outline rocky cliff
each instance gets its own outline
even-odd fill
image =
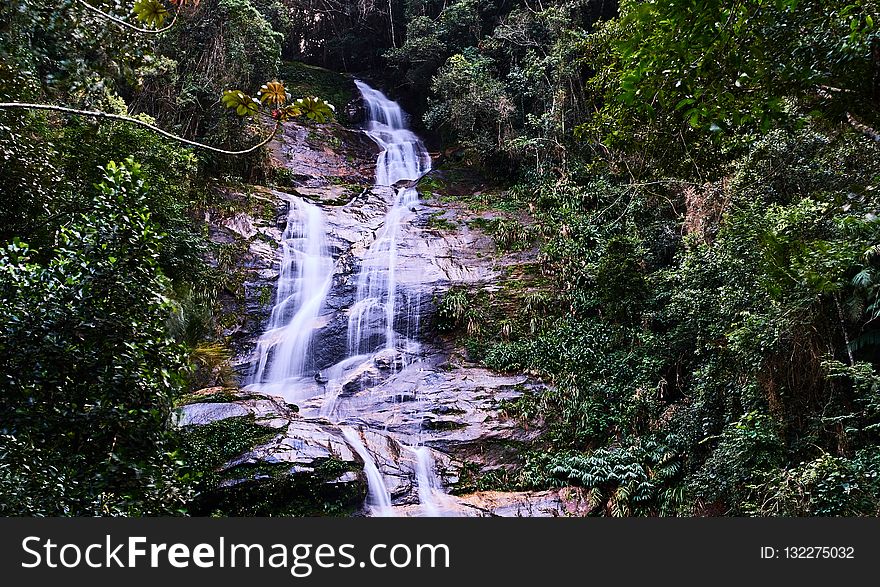
[[[275,186],[223,190],[228,206],[207,215],[212,240],[232,252],[223,267],[237,276],[221,301],[221,337],[232,353],[230,363],[238,376],[195,394],[179,410],[179,424],[186,431],[244,420],[253,427],[252,445],[220,463],[202,497],[203,512],[283,514],[358,513],[365,496],[364,462],[342,436],[341,426],[355,429],[378,467],[398,515],[425,514],[420,510],[417,478],[426,461],[443,490],[441,515],[569,515],[583,508],[582,500],[572,489],[549,492],[466,492],[481,485],[473,480],[514,467],[541,430],[524,428],[505,408],[525,394],[540,394],[544,384],[525,374],[497,374],[471,361],[454,335],[440,335],[436,324],[437,303],[451,288],[476,294],[500,290],[521,268],[535,263],[534,250],[500,255],[494,238],[481,229],[496,216],[492,210],[475,211],[460,199],[449,197],[454,177],[424,182],[419,186],[420,198],[398,241],[397,276],[401,308],[406,308],[397,326],[419,343],[413,350],[381,352],[329,390],[317,377],[312,388],[279,398],[242,388],[258,340],[267,319],[280,261],[278,244],[294,198],[304,198],[320,206],[328,219],[329,248],[335,264],[334,281],[315,328],[313,358],[317,371],[344,359],[348,310],[354,298],[356,268],[375,237],[394,195],[391,188],[372,185],[377,147],[361,131],[335,124],[288,124],[271,147],[278,177]],[[429,451],[420,457],[410,448],[415,440]]]

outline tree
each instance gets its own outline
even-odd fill
[[[242,155],[256,151],[270,142],[284,121],[294,117],[304,115],[313,120],[323,121],[331,116],[335,107],[315,97],[298,99],[295,103],[285,105],[291,98],[277,80],[263,84],[258,94],[260,99],[255,99],[238,90],[227,90],[221,100],[240,116],[260,114],[260,105],[273,106],[271,117],[275,122],[271,132],[254,146],[238,150],[223,149],[183,137],[160,128],[151,122],[141,118],[100,110],[74,108],[55,104],[43,104],[24,101],[10,101],[0,102],[0,110],[41,110],[124,122],[141,126],[172,140],[191,146],[224,155]],[[77,0],[79,4],[114,23],[141,34],[149,34],[165,32],[173,26],[179,13],[190,6],[189,0],[173,0],[175,11],[173,21],[166,27],[160,28],[169,12],[167,7],[158,0],[137,0],[132,7],[139,20],[155,28],[142,29],[95,7],[84,0]],[[192,7],[198,6],[198,0],[192,0]]]
[[[0,356],[2,387],[0,406],[4,428],[0,450],[6,457],[23,447],[39,458],[38,463],[2,458],[1,493],[17,497],[3,514],[96,515],[172,513],[182,507],[187,492],[177,482],[174,458],[168,438],[172,400],[180,391],[186,366],[184,350],[167,335],[166,322],[172,310],[166,295],[170,284],[157,266],[164,235],[158,233],[145,204],[148,189],[135,162],[108,163],[103,181],[96,186],[91,208],[57,234],[58,245],[45,262],[36,262],[36,252],[17,239],[0,254]],[[41,485],[40,494],[27,499],[20,493]]]
[[[832,121],[861,120],[870,124],[880,120],[880,102],[876,102],[873,78],[880,67],[872,52],[878,41],[877,3],[872,0],[857,2],[829,0],[748,0],[735,2],[679,0],[622,1],[620,19],[608,23],[589,45],[589,59],[601,70],[592,82],[600,115],[586,122],[581,131],[604,146],[649,144],[675,158],[698,159],[699,142],[708,136],[717,142],[721,135],[750,137],[767,131],[776,123],[820,116]],[[703,158],[718,157],[711,148]]]

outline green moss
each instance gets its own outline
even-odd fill
[[[447,185],[445,181],[433,175],[429,175],[422,178],[417,185],[417,190],[422,198],[427,198],[432,196],[435,194],[444,194],[447,187]]]
[[[317,96],[329,102],[335,106],[337,116],[340,120],[345,121],[344,107],[349,104],[356,95],[356,88],[351,77],[319,67],[293,61],[283,62],[279,70],[279,76],[284,83],[286,88],[294,98],[309,96]]]
[[[437,431],[445,431],[462,429],[467,427],[467,424],[460,422],[449,420],[426,420],[422,422],[424,430]]]
[[[337,150],[341,148],[343,144],[342,139],[334,134],[326,127],[311,127],[308,129],[307,140],[308,143],[315,147],[329,147],[333,150]]]
[[[237,239],[232,242],[214,244],[213,251],[218,270],[222,278],[222,287],[239,299],[244,299],[244,289],[245,275],[242,260],[249,247],[248,242],[243,239]]]
[[[259,290],[257,298],[260,305],[267,308],[272,301],[275,289],[273,285],[267,284],[262,286]]]
[[[283,189],[293,187],[296,185],[296,180],[302,176],[296,173],[291,169],[287,167],[275,167],[272,171],[271,181],[273,186]]]
[[[291,475],[291,463],[262,463],[257,465],[243,464],[223,473],[224,480],[236,482],[219,488],[203,497],[202,506],[205,513],[238,516],[348,516],[356,512],[361,506],[366,494],[366,486],[361,471],[338,459],[330,458],[318,462],[312,472],[301,471]],[[347,472],[358,473],[357,481],[346,483],[332,483]]]
[[[432,214],[428,219],[426,223],[426,227],[431,229],[446,230],[453,230],[458,227],[458,223],[445,217],[446,211],[439,211]]]
[[[467,221],[467,225],[471,228],[478,229],[491,234],[494,228],[494,223],[495,219],[488,219],[480,217],[476,217]]]
[[[251,396],[242,396],[237,394],[235,388],[226,388],[213,393],[207,394],[189,393],[182,396],[175,401],[176,406],[180,406],[201,403],[226,403]]]
[[[326,178],[329,183],[344,188],[344,190],[337,198],[320,200],[320,205],[331,206],[340,206],[347,205],[355,198],[361,195],[368,186],[361,184],[349,182],[342,178],[330,176]]]

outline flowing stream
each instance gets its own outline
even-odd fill
[[[398,104],[361,81],[356,81],[367,112],[365,133],[381,148],[376,165],[376,186],[392,186],[394,196],[382,223],[361,260],[356,276],[356,295],[347,312],[347,347],[344,358],[332,366],[317,365],[313,347],[314,334],[321,329],[320,316],[334,280],[334,260],[328,250],[327,219],[321,207],[292,195],[289,214],[281,245],[282,261],[274,304],[264,335],[259,340],[248,383],[251,388],[291,399],[304,399],[319,394],[324,397],[318,416],[340,423],[337,401],[350,374],[374,362],[381,353],[391,357],[392,371],[416,356],[418,349],[418,326],[421,298],[401,290],[396,274],[401,228],[411,217],[419,198],[418,191],[412,184],[431,169],[431,160],[421,140],[407,127],[405,115]],[[436,516],[441,514],[438,500],[443,494],[430,449],[407,439],[401,440],[412,455],[413,477],[422,515]],[[377,516],[394,515],[391,498],[375,459],[359,433],[349,424],[339,427],[347,443],[362,458],[368,484],[367,513]],[[357,413],[347,413],[343,421],[357,420]]]
[[[393,513],[390,494],[387,489],[373,457],[364,444],[357,431],[349,427],[342,427],[341,430],[346,440],[351,447],[364,461],[364,471],[367,478],[368,486],[367,505],[370,513],[374,516],[384,517],[393,516]]]

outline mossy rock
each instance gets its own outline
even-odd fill
[[[352,464],[336,459],[325,459],[309,468],[300,468],[289,463],[264,463],[240,465],[223,472],[221,482],[210,491],[202,493],[196,501],[196,511],[198,515],[254,516],[348,516],[354,514],[362,505],[367,493],[367,486],[362,471],[352,468]]]

